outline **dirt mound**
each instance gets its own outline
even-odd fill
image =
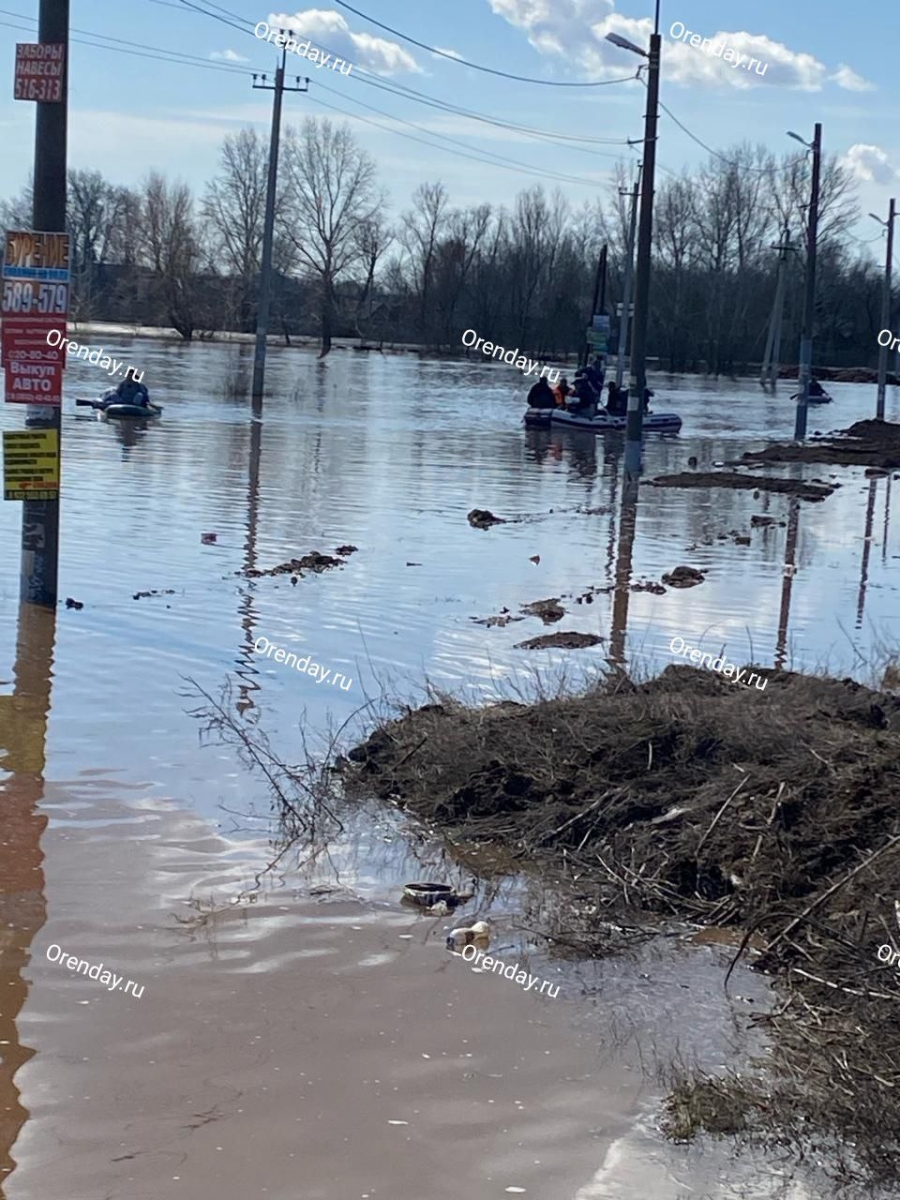
[[[823,485],[801,481],[744,475],[734,472],[698,472],[692,471],[657,477],[646,482],[651,486],[668,487],[703,488],[719,487],[796,495],[802,499],[817,501],[827,498],[835,489],[834,485]],[[791,446],[769,448],[775,453],[769,454],[769,450],[744,453],[742,461],[789,461],[778,457],[777,451],[792,450]],[[796,447],[801,451],[807,447]]]
[[[877,958],[879,944],[899,945],[894,906],[900,875],[900,699],[845,681],[766,670],[766,694],[746,693],[711,672],[678,665],[644,685],[621,678],[579,697],[474,709],[449,701],[426,706],[382,727],[352,752],[344,774],[347,793],[387,797],[449,835],[455,846],[493,846],[502,859],[554,882],[564,894],[570,879],[569,930],[579,923],[579,952],[609,947],[608,927],[624,912],[675,916],[745,931],[739,955],[753,942],[762,948],[755,962],[776,975],[783,999],[772,1014],[757,1014],[775,1036],[767,1070],[734,1085],[719,1080],[746,1121],[762,1123],[763,1134],[786,1141],[824,1134],[855,1160],[868,1181],[900,1178],[900,973]],[[704,1127],[701,1098],[709,1080],[680,1085],[681,1125]]]
[[[735,465],[771,462],[820,462],[844,465],[860,465],[890,469],[900,467],[900,425],[871,419],[856,422],[845,430],[833,432],[825,437],[813,439],[806,443],[793,443],[770,446],[760,450],[745,452]]]

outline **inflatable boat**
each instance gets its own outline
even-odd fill
[[[154,418],[161,415],[162,407],[153,404],[141,405],[103,399],[95,400],[84,400],[78,399],[75,404],[82,407],[90,407],[107,417],[118,418],[137,418],[141,419]]]
[[[832,402],[833,397],[824,391],[820,396],[809,395],[808,400],[808,405],[815,405],[824,404]],[[789,398],[793,401],[797,401],[800,396],[800,392],[794,394]]]
[[[625,430],[627,421],[625,416],[611,416],[601,409],[592,417],[557,408],[552,410],[546,409],[528,409],[524,418],[525,425],[532,428],[567,427],[599,433]],[[678,432],[683,424],[681,419],[676,413],[645,413],[642,424],[644,432]]]

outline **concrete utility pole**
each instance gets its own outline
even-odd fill
[[[616,390],[621,390],[624,372],[624,360],[627,352],[633,279],[634,251],[637,210],[637,203],[640,192],[641,169],[642,164],[638,163],[634,189],[630,194],[632,200],[629,233],[623,290],[622,310],[618,338],[616,376]]]
[[[886,224],[874,214],[868,214],[887,228],[887,243],[885,271],[882,297],[881,330],[891,329],[891,287],[893,236],[893,230],[895,215],[895,198],[889,200],[889,214]],[[884,421],[888,348],[880,345],[879,350],[877,392],[876,419]]]
[[[768,330],[760,381],[761,385],[765,388],[767,380],[774,393],[778,376],[779,366],[786,263],[788,254],[791,248],[789,230],[785,223],[782,243],[776,248],[779,252],[776,292]]]
[[[271,270],[282,100],[284,91],[303,92],[308,90],[309,79],[305,79],[305,87],[284,87],[286,53],[285,42],[288,35],[281,29],[275,43],[282,46],[281,66],[277,66],[274,87],[266,84],[266,75],[261,75],[262,83],[257,84],[257,74],[253,76],[253,89],[274,91],[263,242],[252,386],[253,416],[260,417],[262,412],[271,287]]]
[[[646,386],[646,346],[648,321],[656,142],[657,136],[661,38],[659,31],[659,0],[656,1],[655,24],[648,53],[616,34],[608,34],[606,39],[648,59],[648,70],[643,159],[643,185],[641,191],[635,293],[635,306],[626,430],[625,465],[626,477],[640,475],[643,416],[643,397]]]
[[[799,374],[799,395],[797,403],[794,440],[802,440],[806,437],[809,393],[812,358],[812,337],[814,321],[817,236],[822,126],[816,122],[813,143],[807,143],[795,133],[788,134],[805,145],[813,154],[811,193],[808,221],[806,279],[800,347]]]
[[[69,0],[40,0],[38,42],[65,45],[61,101],[37,102],[36,109],[33,208],[32,224],[35,231],[62,231],[66,229]],[[21,544],[20,601],[55,609],[58,597],[59,526],[60,501],[24,499]],[[26,427],[38,430],[56,430],[61,454],[61,406],[29,405],[26,410]]]

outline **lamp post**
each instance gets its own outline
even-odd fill
[[[806,278],[799,358],[799,393],[795,421],[795,440],[803,440],[806,434],[812,355],[812,334],[814,319],[816,255],[822,125],[816,122],[813,143],[808,143],[796,133],[788,130],[788,136],[798,141],[813,153],[811,191],[808,221]]]
[[[646,385],[646,344],[648,323],[655,158],[657,134],[661,39],[659,32],[659,0],[657,0],[654,31],[651,35],[649,53],[623,37],[609,32],[605,37],[611,43],[647,59],[648,71],[643,154],[643,168],[634,295],[634,310],[626,432],[625,474],[636,478],[640,474],[643,418],[643,398]]]
[[[868,214],[887,230],[887,243],[885,271],[882,296],[881,329],[890,329],[891,283],[893,240],[893,227],[895,215],[895,198],[889,200],[889,213],[887,223],[873,213]],[[876,419],[884,421],[887,363],[888,349],[879,343]]]

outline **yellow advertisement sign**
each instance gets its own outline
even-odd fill
[[[59,450],[59,431],[55,429],[28,429],[19,431],[8,431],[3,433],[3,456],[4,500],[58,500],[60,473]]]

